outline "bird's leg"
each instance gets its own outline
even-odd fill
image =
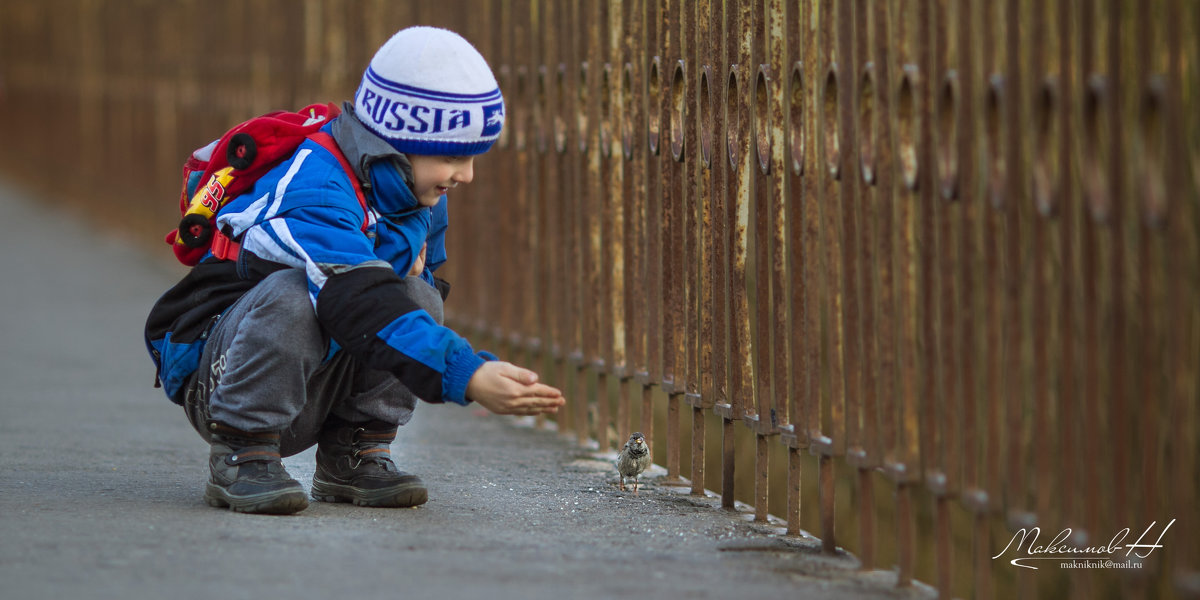
[[[634,491],[635,495],[638,495],[638,479],[635,475]]]
[[[620,476],[620,482],[619,487],[620,491],[625,491],[624,478],[623,476]]]

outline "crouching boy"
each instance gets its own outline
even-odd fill
[[[217,248],[156,303],[147,322],[147,340],[159,369],[159,381],[210,446],[210,476],[204,496],[209,504],[242,512],[288,514],[307,508],[305,491],[285,470],[280,459],[317,445],[313,499],[383,507],[409,507],[427,502],[427,490],[418,476],[397,469],[388,448],[420,400],[461,404],[475,402],[497,414],[532,415],[555,412],[565,402],[559,390],[538,382],[537,374],[473,349],[465,339],[442,324],[442,304],[450,286],[433,275],[446,259],[447,193],[473,179],[474,157],[487,151],[499,136],[504,115],[502,94],[486,61],[470,43],[452,31],[414,26],[396,33],[375,54],[354,97],[322,130],[334,146],[306,139],[294,153],[217,213]]]

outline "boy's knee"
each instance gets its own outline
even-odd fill
[[[247,317],[239,324],[239,328],[248,328],[263,334],[254,336],[260,343],[274,346],[275,351],[299,357],[314,355],[323,356],[325,343],[323,334],[308,292],[307,278],[303,271],[296,269],[287,269],[272,274],[258,284],[261,288]]]
[[[406,295],[429,314],[438,324],[443,324],[444,320],[443,309],[443,302],[440,294],[437,289],[418,277],[410,276],[404,278],[403,284]]]
[[[278,313],[281,318],[290,318],[299,321],[311,320],[315,321],[315,313],[308,289],[307,277],[304,272],[298,269],[286,269],[273,273],[258,284],[265,292],[259,302],[260,306],[269,306],[269,310],[273,313]]]

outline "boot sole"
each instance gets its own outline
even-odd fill
[[[307,508],[308,502],[302,489],[289,489],[248,496],[237,496],[231,495],[224,489],[210,482],[206,484],[205,501],[211,506],[219,508],[227,508],[235,512],[255,514],[276,514],[280,515],[293,514]]]
[[[428,491],[421,482],[408,482],[385,488],[369,490],[324,481],[314,477],[312,488],[312,496],[316,501],[352,503],[357,506],[372,507],[403,508],[418,506],[428,502]]]

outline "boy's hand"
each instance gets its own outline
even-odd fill
[[[410,276],[419,276],[423,273],[425,266],[426,260],[427,242],[422,248],[420,252],[408,274]]]
[[[466,392],[467,397],[494,413],[512,415],[535,415],[556,412],[565,402],[562,392],[555,388],[538,382],[538,375],[534,372],[506,362],[498,361],[490,361],[483,364],[473,375],[469,381]]]

